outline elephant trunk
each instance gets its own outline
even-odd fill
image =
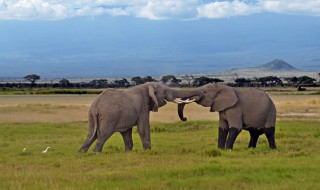
[[[183,121],[187,121],[187,118],[183,116],[183,112],[184,110],[185,104],[178,104],[178,112],[179,118]]]
[[[195,99],[193,100],[198,101],[204,97],[203,94],[197,91],[189,90],[191,91],[187,90],[173,90],[173,94],[174,98],[189,99]]]

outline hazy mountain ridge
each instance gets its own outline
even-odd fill
[[[274,60],[266,63],[260,66],[256,67],[230,69],[220,72],[196,73],[190,74],[195,77],[205,76],[213,78],[218,78],[223,80],[227,83],[232,82],[237,78],[256,78],[268,76],[275,76],[280,78],[293,77],[308,76],[317,80],[319,80],[318,72],[309,72],[300,70],[283,60],[279,59]],[[41,78],[40,83],[51,83],[58,82],[63,78],[67,78],[71,82],[89,82],[92,80],[102,78],[107,78],[105,77],[90,77],[86,78],[86,77],[82,78],[72,77],[71,78],[65,77],[56,77],[52,78]],[[0,82],[22,82],[25,80],[22,78],[0,78]],[[111,77],[107,77],[108,81],[112,81],[120,79],[125,78],[130,82],[131,78],[125,77],[116,77],[118,78]],[[174,74],[177,78],[181,79],[187,74]],[[151,76],[160,81],[163,76]]]

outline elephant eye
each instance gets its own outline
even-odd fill
[[[206,92],[207,91],[203,91],[204,95]]]

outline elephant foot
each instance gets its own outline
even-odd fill
[[[144,147],[144,150],[151,150],[151,146],[147,147]]]
[[[151,148],[151,142],[143,142],[143,149],[146,150],[150,150]]]
[[[128,152],[132,151],[133,147],[132,146],[128,147],[126,145],[125,150],[127,152]]]
[[[86,153],[88,150],[88,148],[81,147],[77,152],[78,153]]]
[[[93,153],[98,153],[102,152],[102,146],[101,148],[97,147],[96,146],[93,150]]]

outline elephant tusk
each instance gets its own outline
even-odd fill
[[[195,101],[195,99],[190,99],[192,100],[188,99],[183,102],[185,103],[191,103]]]
[[[179,104],[187,104],[191,103],[195,101],[195,99],[189,100],[191,99],[183,100],[180,98],[175,98],[173,101],[174,103]]]
[[[178,98],[176,98],[172,101],[177,104],[181,104],[182,102],[182,100]]]

